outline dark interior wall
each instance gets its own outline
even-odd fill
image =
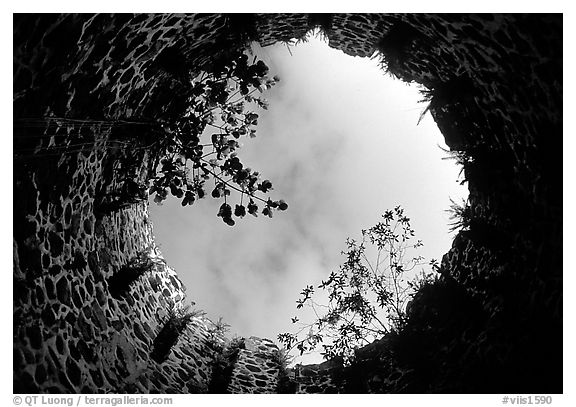
[[[14,391],[30,392],[129,391],[208,391],[215,354],[209,323],[200,317],[187,332],[195,341],[180,342],[166,363],[158,364],[149,358],[152,342],[162,328],[168,311],[185,299],[184,289],[175,274],[160,261],[122,298],[112,297],[109,279],[144,253],[156,253],[144,201],[104,215],[98,205],[104,197],[119,191],[126,178],[144,183],[155,152],[147,147],[158,120],[167,120],[182,109],[187,72],[209,67],[214,58],[257,39],[264,45],[301,37],[312,27],[322,27],[330,45],[351,55],[370,56],[377,51],[385,55],[384,69],[401,80],[418,82],[430,89],[430,110],[451,149],[460,155],[470,191],[468,226],[456,236],[451,251],[444,256],[441,281],[414,298],[410,328],[397,337],[387,339],[376,354],[368,352],[362,371],[313,369],[311,375],[294,379],[301,391],[510,392],[562,392],[562,15],[292,14],[219,15],[52,15],[14,15]],[[250,385],[231,384],[232,391],[248,391]],[[395,368],[383,368],[383,357]]]

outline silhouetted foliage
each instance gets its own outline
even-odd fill
[[[247,44],[258,39],[258,35],[256,27],[256,15],[252,13],[229,13],[225,14],[227,26],[231,33],[238,37],[239,44]]]
[[[122,183],[118,190],[110,192],[101,197],[96,197],[94,205],[94,212],[99,218],[129,207],[146,201],[148,196],[147,187],[145,184],[138,183],[131,179],[126,178]]]
[[[190,205],[209,194],[216,199],[224,199],[217,215],[231,227],[235,224],[233,217],[242,218],[247,212],[256,217],[259,209],[257,201],[263,202],[262,214],[271,218],[275,209],[286,210],[288,205],[282,200],[275,201],[258,195],[267,193],[273,189],[270,180],[261,180],[259,173],[242,164],[235,151],[240,147],[239,140],[243,137],[255,138],[258,114],[252,111],[246,111],[247,104],[267,109],[266,101],[254,95],[255,91],[263,91],[277,83],[278,77],[267,78],[268,67],[261,61],[248,62],[248,55],[240,54],[232,58],[218,63],[210,73],[202,73],[192,81],[186,111],[180,119],[163,124],[164,134],[159,142],[161,159],[156,174],[151,181],[150,194],[155,194],[154,201],[160,204],[170,194],[182,200],[182,206]],[[240,194],[240,201],[233,210],[227,199],[233,190]],[[209,180],[214,182],[213,188],[206,185]]]
[[[149,253],[145,251],[139,254],[136,258],[132,259],[129,263],[122,267],[107,280],[108,285],[108,289],[112,297],[119,299],[123,297],[128,293],[130,288],[134,283],[138,279],[147,272],[151,271],[155,266],[155,261],[149,257]]]
[[[211,348],[220,352],[223,350],[223,341],[225,340],[225,336],[229,331],[230,325],[224,322],[221,316],[216,323],[210,321],[212,325],[208,329],[208,344]]]
[[[153,349],[150,355],[152,359],[159,363],[161,363],[166,360],[172,348],[177,342],[180,336],[194,317],[203,315],[203,311],[190,311],[188,306],[178,309],[171,309],[166,322],[154,340],[153,345]]]
[[[450,208],[446,211],[450,214],[450,220],[449,227],[451,232],[459,231],[464,238],[473,240],[475,244],[492,250],[494,255],[509,250],[510,246],[513,242],[512,236],[508,230],[501,225],[498,228],[487,219],[478,216],[474,214],[473,207],[464,199],[460,204],[451,200]]]
[[[448,156],[441,159],[446,160],[454,160],[456,164],[461,167],[459,174],[459,178],[463,175],[465,168],[472,160],[472,158],[466,151],[456,150],[448,150],[440,147],[441,150],[448,154]],[[462,186],[468,179],[464,179],[460,183]]]
[[[401,21],[397,21],[377,44],[377,48],[383,55],[381,62],[382,66],[388,74],[397,79],[411,79],[401,76],[407,73],[403,68],[408,59],[413,53],[412,51],[415,44],[416,40],[423,37],[421,33],[411,25]]]
[[[294,394],[296,391],[296,384],[290,377],[290,372],[291,370],[287,367],[292,363],[293,357],[289,353],[289,351],[285,348],[280,348],[272,353],[272,361],[275,362],[279,370],[278,375],[278,379],[276,387],[276,392],[279,394]]]
[[[309,25],[313,27],[318,27],[324,32],[330,32],[332,25],[333,19],[333,15],[329,13],[310,13],[308,17],[309,17]]]
[[[221,394],[226,393],[231,380],[232,374],[241,349],[245,349],[245,342],[244,338],[239,338],[237,337],[232,339],[222,352],[216,356],[212,369],[212,378],[209,387],[209,393]]]
[[[423,97],[419,103],[429,103],[418,119],[418,125],[428,110],[433,111],[449,104],[468,104],[472,102],[477,91],[474,83],[468,75],[461,75],[453,78],[444,82],[439,82],[433,85],[432,89],[422,89],[420,92]],[[458,122],[453,124],[457,126]]]
[[[297,310],[307,306],[312,308],[317,318],[313,323],[299,323],[298,317],[292,318],[292,322],[302,327],[296,334],[282,333],[277,338],[290,350],[295,348],[302,354],[322,346],[324,358],[344,357],[344,363],[349,363],[354,357],[355,350],[390,332],[400,330],[406,322],[406,307],[409,300],[419,287],[432,279],[432,274],[421,271],[420,276],[408,276],[416,273],[416,268],[424,264],[424,257],[412,255],[414,251],[423,245],[420,240],[414,241],[415,233],[410,224],[410,220],[404,213],[403,208],[399,206],[383,213],[383,220],[367,230],[362,230],[362,241],[358,242],[353,239],[347,239],[347,250],[342,253],[346,259],[337,272],[331,272],[327,280],[322,282],[317,288],[325,291],[328,296],[328,305],[323,305],[314,300],[315,286],[309,285],[304,288],[297,303]],[[432,260],[429,264],[434,270],[438,269],[437,260]]]
[[[461,184],[472,182],[477,190],[489,191],[490,190],[502,193],[507,193],[510,186],[505,184],[503,180],[515,177],[514,160],[511,152],[500,149],[496,149],[490,148],[481,142],[477,142],[473,145],[469,146],[464,150],[448,150],[440,148],[449,155],[443,158],[445,160],[454,160],[457,165],[462,166],[459,175],[463,177]]]
[[[154,60],[157,67],[168,73],[178,79],[185,80],[188,74],[188,65],[185,57],[177,46],[165,47]]]
[[[468,229],[470,225],[471,217],[472,219],[471,209],[466,200],[462,200],[462,202],[458,203],[450,199],[451,203],[450,207],[447,211],[450,215],[450,222],[449,226],[451,233],[459,229]]]

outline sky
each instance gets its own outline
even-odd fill
[[[287,211],[275,213],[273,218],[247,216],[231,228],[216,216],[221,201],[207,198],[183,209],[178,200],[168,200],[161,206],[151,203],[150,208],[156,240],[168,264],[175,269],[187,288],[188,297],[214,321],[220,317],[231,326],[232,335],[266,337],[275,340],[278,333],[294,331],[290,318],[296,315],[296,301],[302,288],[309,284],[316,285],[341,263],[346,237],[360,238],[361,230],[377,223],[385,210],[401,205],[411,220],[417,236],[425,243],[421,253],[425,258],[440,258],[451,247],[447,210],[451,199],[460,200],[468,195],[467,187],[458,183],[459,167],[451,160],[442,160],[447,155],[439,146],[446,148],[442,137],[429,114],[416,126],[424,107],[417,88],[385,75],[374,59],[350,57],[313,37],[306,43],[290,47],[280,44],[264,48],[257,47],[254,51],[270,67],[270,76],[278,75],[281,82],[263,95],[269,101],[269,110],[260,112],[256,139],[246,139],[238,153],[245,165],[257,170],[274,184],[273,199],[285,199],[289,206]]]

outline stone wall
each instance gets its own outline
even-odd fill
[[[231,393],[275,393],[277,388],[278,377],[280,366],[276,354],[279,348],[271,340],[254,337],[250,337],[245,342],[244,349],[241,349],[236,362],[234,368],[230,383],[227,390]]]
[[[557,15],[295,14],[217,15],[18,15],[14,16],[14,392],[91,392],[209,392],[215,390],[242,393],[277,392],[561,392],[562,340],[562,17]],[[118,205],[116,198],[130,186],[145,183],[155,162],[154,137],[158,121],[168,119],[186,99],[180,90],[189,73],[209,67],[214,58],[257,38],[264,45],[301,38],[313,27],[322,27],[330,45],[354,56],[384,56],[383,69],[402,80],[419,82],[430,89],[430,110],[452,151],[461,153],[470,192],[470,220],[442,261],[442,280],[418,293],[411,306],[409,327],[361,351],[356,365],[345,367],[335,361],[284,371],[273,342],[251,337],[223,362],[231,341],[201,314],[193,317],[163,361],[156,361],[151,355],[171,314],[191,302],[175,272],[167,266],[155,245],[146,202],[136,198],[130,205]],[[126,287],[118,283],[144,267],[145,271]]]

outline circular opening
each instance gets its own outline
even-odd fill
[[[258,171],[273,182],[275,199],[284,198],[290,207],[269,219],[261,215],[257,219],[249,216],[230,227],[216,216],[221,200],[209,198],[194,203],[194,208],[182,207],[178,199],[169,199],[161,206],[151,203],[150,210],[156,241],[170,266],[175,268],[187,288],[187,295],[214,321],[220,317],[231,326],[231,332],[243,336],[257,336],[275,339],[280,332],[295,331],[290,319],[297,314],[296,301],[302,288],[310,284],[317,285],[342,263],[346,237],[360,239],[361,231],[379,222],[385,210],[402,206],[423,246],[419,252],[426,259],[441,259],[451,246],[448,209],[452,200],[459,202],[467,197],[467,188],[458,181],[460,170],[442,149],[446,149],[443,138],[428,112],[417,125],[425,106],[418,88],[386,75],[375,59],[352,57],[329,47],[319,36],[310,35],[307,42],[298,45],[278,44],[264,48],[254,46],[251,52],[269,66],[271,75],[279,75],[280,82],[262,95],[270,102],[268,111],[260,111],[257,140],[244,141],[239,154],[244,164]],[[306,363],[318,363],[323,361],[317,352],[299,360]]]

